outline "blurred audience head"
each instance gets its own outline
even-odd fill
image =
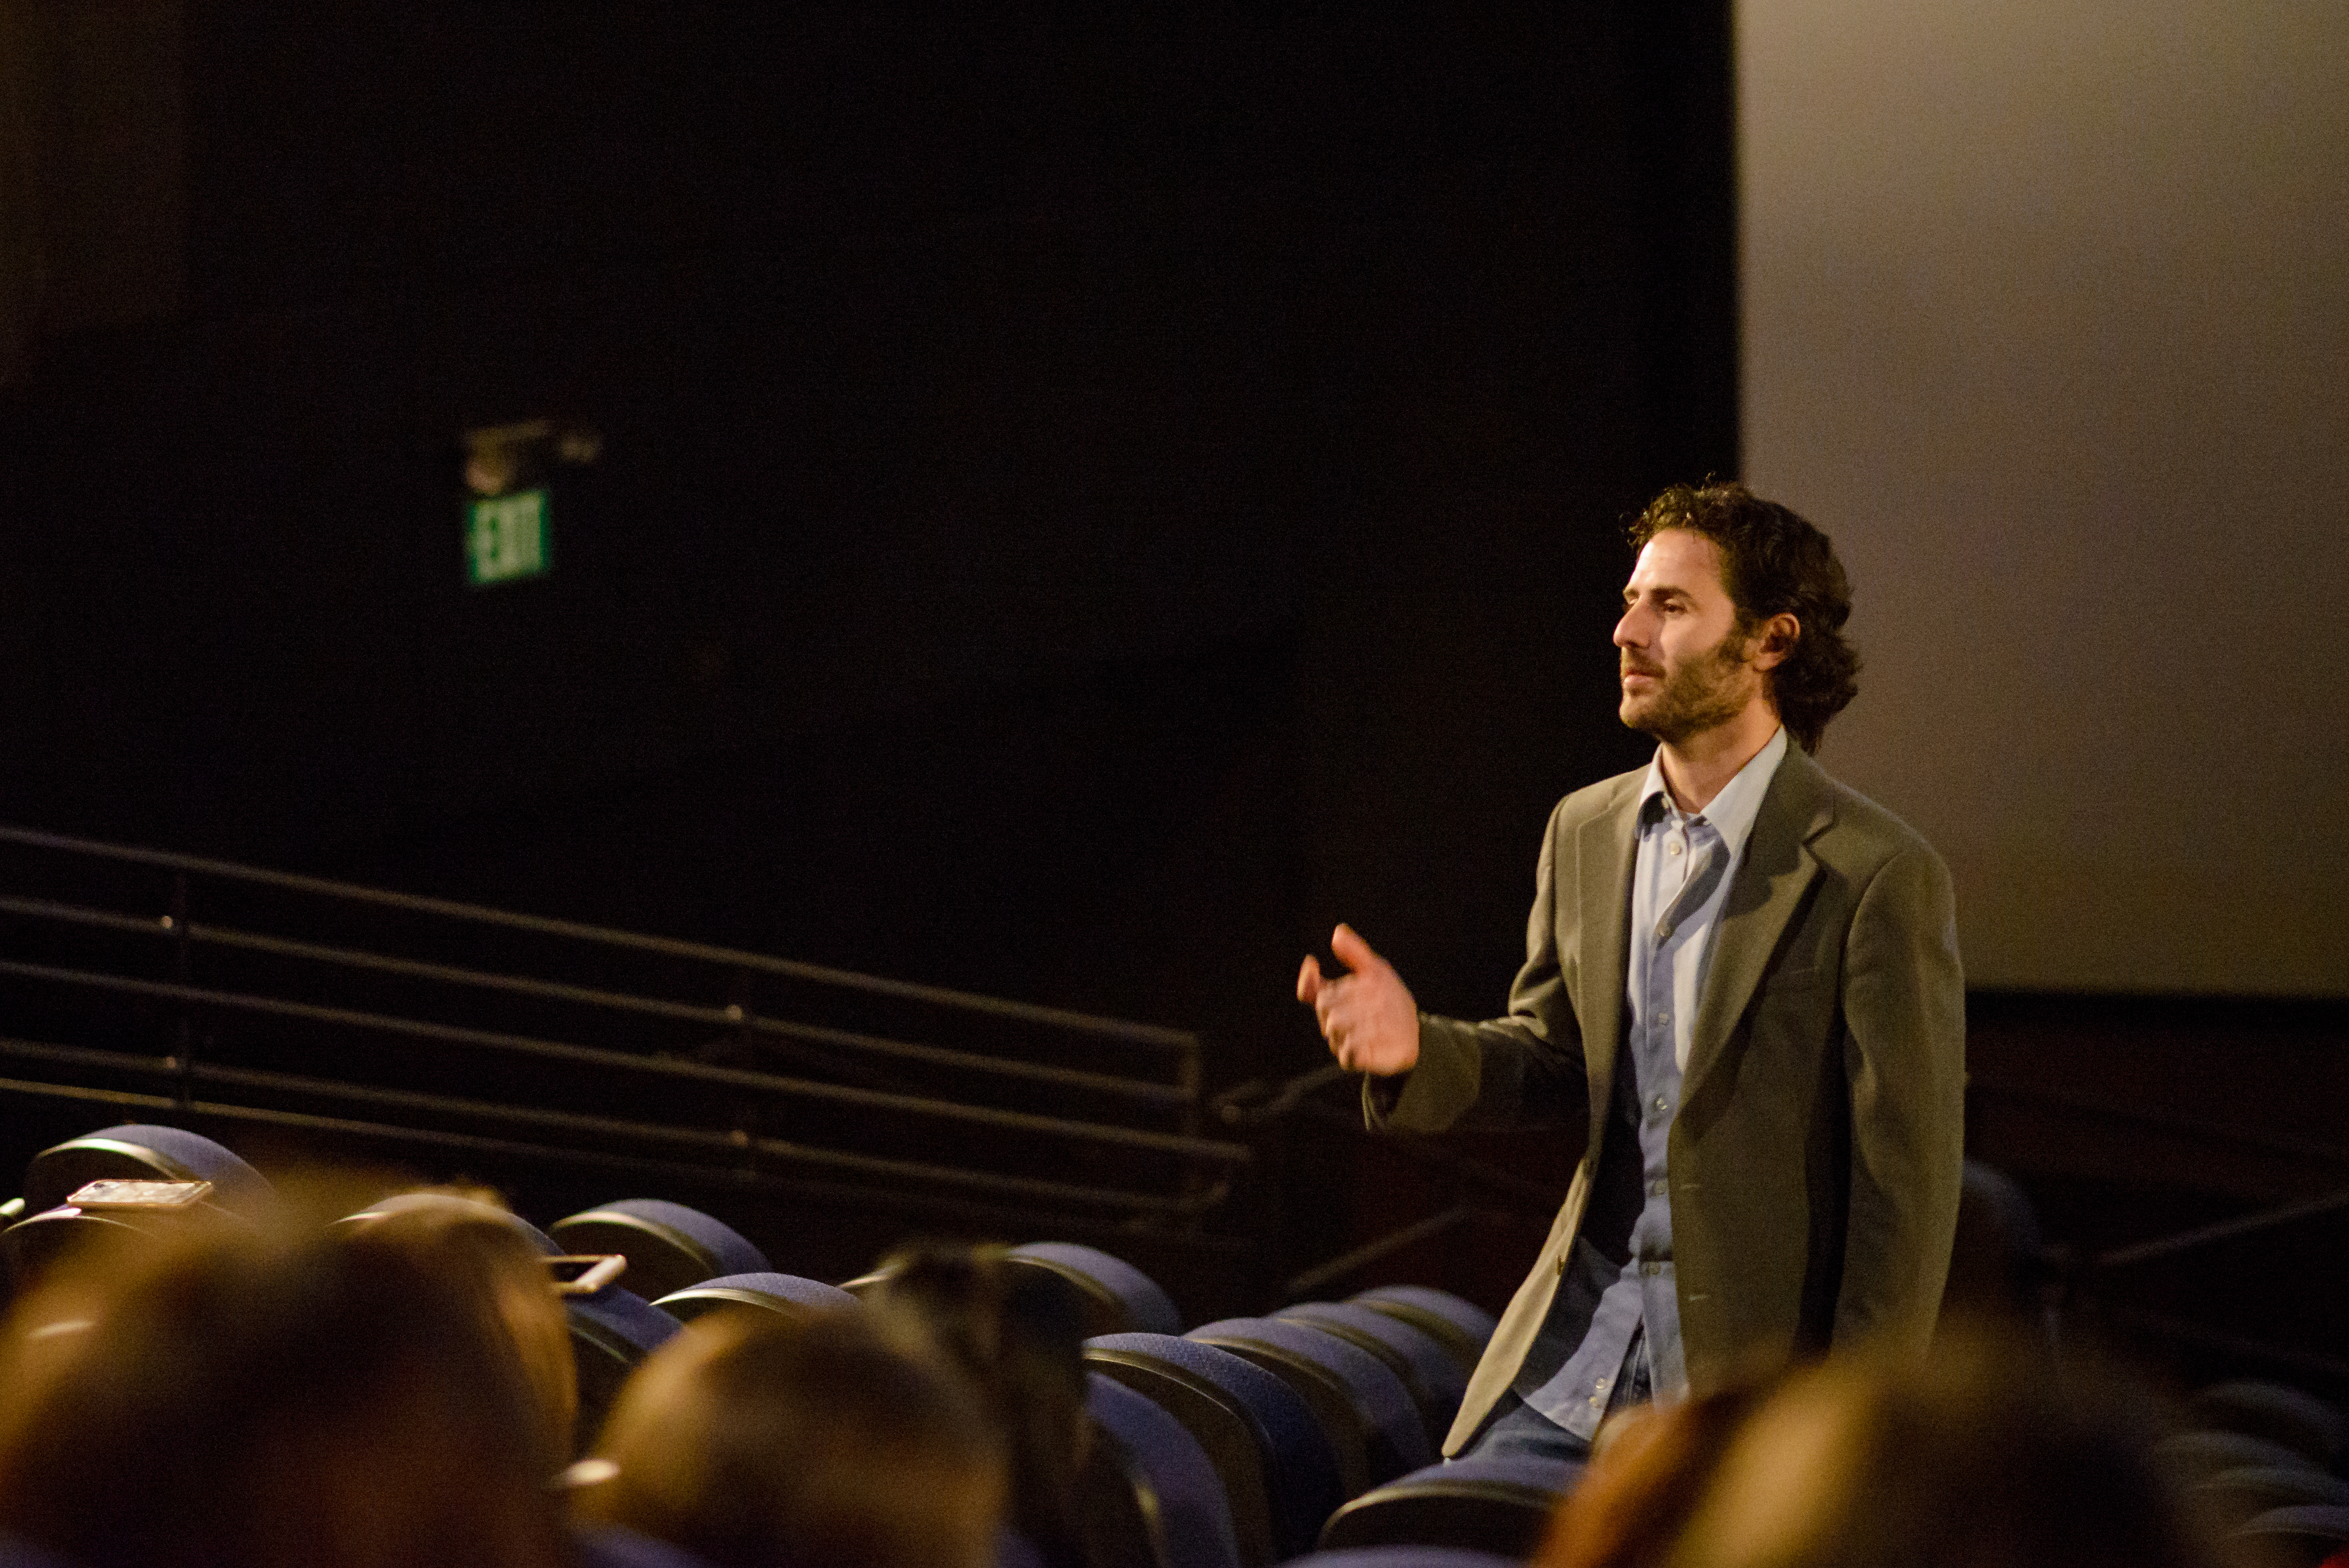
[[[566,1315],[552,1284],[543,1257],[521,1229],[501,1217],[505,1212],[496,1195],[481,1189],[446,1189],[451,1202],[398,1208],[362,1222],[371,1244],[404,1249],[424,1268],[446,1276],[481,1315],[483,1331],[506,1340],[531,1392],[542,1426],[543,1473],[552,1474],[573,1456],[579,1400],[577,1377]]]
[[[935,1243],[905,1248],[883,1262],[879,1284],[865,1302],[878,1330],[896,1342],[955,1366],[975,1389],[1010,1460],[1011,1522],[1051,1565],[1086,1562],[1085,1513],[1078,1505],[1081,1475],[1092,1442],[1082,1350],[1083,1306],[1071,1287],[1045,1271],[1010,1264],[1002,1250]]]
[[[993,1560],[1005,1484],[1000,1451],[970,1395],[952,1375],[886,1344],[854,1315],[826,1315],[792,1325],[749,1314],[719,1314],[696,1322],[650,1357],[625,1386],[596,1449],[611,1469],[575,1494],[582,1514],[683,1547],[721,1568],[980,1568]]]
[[[1858,1356],[1800,1374],[1740,1428],[1668,1563],[1678,1568],[2207,1568],[2209,1552],[2152,1460],[2150,1430],[2118,1392],[2059,1381],[2035,1347],[1998,1335],[1947,1335],[1926,1361]]]
[[[1613,1418],[1602,1428],[1588,1468],[1554,1517],[1543,1544],[1533,1560],[1537,1568],[1653,1568],[1670,1555],[1712,1476],[1744,1422],[1764,1401],[1770,1385],[1756,1381],[1667,1406],[1643,1405]]]
[[[0,1531],[88,1568],[547,1568],[561,1561],[560,1519],[546,1492],[542,1420],[502,1332],[492,1328],[472,1280],[451,1276],[416,1251],[349,1230],[312,1228],[302,1233],[210,1233],[78,1263],[17,1303],[0,1344]]]

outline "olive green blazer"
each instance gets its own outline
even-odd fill
[[[1790,747],[1769,786],[1722,910],[1668,1149],[1676,1279],[1690,1387],[1700,1393],[1748,1370],[1881,1335],[1921,1347],[1930,1336],[1949,1264],[1961,1178],[1964,1002],[1951,878],[1934,851],[1895,816],[1828,778],[1799,747]],[[1406,1076],[1365,1081],[1365,1110],[1371,1126],[1432,1132],[1469,1126],[1555,1126],[1588,1109],[1588,1145],[1536,1265],[1509,1305],[1474,1375],[1444,1450],[1461,1452],[1508,1388],[1549,1311],[1603,1150],[1624,1023],[1630,901],[1642,769],[1570,793],[1555,808],[1540,853],[1524,966],[1512,987],[1506,1016],[1478,1024],[1422,1015],[1420,1062]]]

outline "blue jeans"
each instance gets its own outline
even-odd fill
[[[1494,1414],[1462,1457],[1492,1455],[1581,1460],[1589,1457],[1589,1442],[1557,1425],[1511,1390],[1504,1393]],[[1635,1331],[1626,1352],[1623,1373],[1616,1379],[1617,1393],[1609,1404],[1608,1414],[1650,1401],[1652,1396],[1652,1379],[1642,1331]]]

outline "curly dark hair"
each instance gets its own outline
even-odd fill
[[[1850,613],[1850,588],[1827,535],[1786,507],[1759,498],[1739,482],[1710,482],[1702,487],[1673,485],[1656,496],[1628,531],[1635,553],[1661,531],[1682,529],[1712,541],[1722,552],[1724,584],[1737,614],[1735,634],[1744,636],[1762,622],[1780,614],[1793,614],[1799,627],[1795,645],[1784,662],[1767,673],[1771,697],[1789,735],[1809,753],[1818,752],[1826,725],[1857,696],[1860,655],[1841,632]]]

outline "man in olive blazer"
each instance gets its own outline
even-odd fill
[[[1837,678],[1798,687],[1784,666],[1789,648],[1835,640],[1848,597],[1823,534],[1732,486],[1665,492],[1641,523],[1647,539],[1619,628],[1626,722],[1660,736],[1657,770],[1698,810],[1770,742],[1777,758],[1717,904],[1662,1156],[1669,1172],[1669,1240],[1688,1391],[1702,1392],[1745,1372],[1869,1337],[1923,1346],[1930,1333],[1950,1256],[1962,1164],[1963,996],[1949,874],[1930,848],[1899,819],[1826,776],[1807,751],[1848,696],[1857,659],[1842,646]],[[1366,1069],[1365,1110],[1371,1126],[1418,1130],[1588,1123],[1588,1148],[1534,1268],[1511,1302],[1472,1380],[1444,1451],[1462,1452],[1505,1402],[1555,1305],[1578,1234],[1608,1228],[1618,1262],[1628,1223],[1609,1191],[1643,1201],[1640,1136],[1616,1108],[1633,1055],[1624,1043],[1634,868],[1650,769],[1569,793],[1554,810],[1539,857],[1526,959],[1504,1017],[1475,1024],[1416,1013],[1391,968],[1343,926],[1332,944],[1353,974],[1327,980],[1309,958],[1299,982],[1341,1062]],[[1735,509],[1764,507],[1815,537],[1828,593],[1772,593],[1766,571],[1739,570],[1737,530],[1706,531],[1706,497]],[[1723,604],[1709,606],[1702,574],[1670,570],[1675,559],[1713,570]],[[1719,643],[1698,630],[1700,609],[1726,618]],[[1796,745],[1775,746],[1782,714]]]

